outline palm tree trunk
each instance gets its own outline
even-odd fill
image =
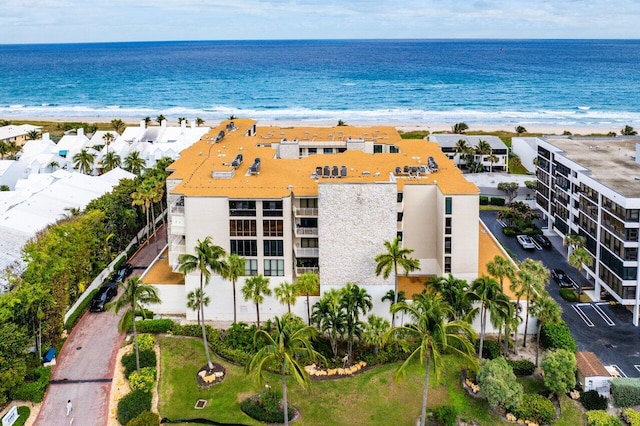
[[[260,327],[260,320],[259,309],[259,305],[260,304],[256,303],[257,320],[257,324],[258,330]]]
[[[284,418],[284,422],[285,426],[288,426],[289,422],[288,413],[287,389],[286,382],[286,376],[285,371],[283,365],[282,376],[282,384],[283,400]]]
[[[427,406],[428,388],[429,376],[430,362],[430,358],[428,355],[425,362],[425,377],[423,393],[422,404],[422,408],[420,422],[420,426],[425,426],[426,422],[426,412]]]
[[[237,313],[237,307],[236,296],[237,298],[236,291],[236,284],[235,280],[232,280],[233,292],[234,313],[234,321],[232,322],[236,323],[237,321],[236,315]]]
[[[306,296],[307,302],[307,307],[308,319],[308,323],[309,327],[311,325],[310,310],[310,302],[309,295],[308,292]]]
[[[209,351],[208,343],[206,335],[206,331],[204,313],[204,294],[203,289],[202,272],[201,275],[200,288],[201,292],[200,303],[200,308],[202,319],[202,324],[201,322],[202,330],[203,340],[207,362],[209,370],[213,370],[213,365],[211,359]]]
[[[518,355],[518,344],[517,340],[518,332],[518,311],[520,307],[520,297],[518,297],[516,306],[515,310],[515,314],[516,318],[514,330],[514,351],[515,355]]]
[[[146,218],[146,233],[147,245],[149,242],[149,230],[150,226],[149,221],[149,211],[148,207],[145,208]]]
[[[287,302],[288,309],[288,313],[291,314],[291,306],[289,302]]]
[[[197,316],[197,324],[199,325],[201,324],[200,319],[201,311],[200,307],[198,307]]]
[[[527,298],[527,312],[525,318],[525,326],[523,340],[523,348],[527,347],[526,346],[527,334],[528,325],[529,313],[530,300],[531,299]]]
[[[541,326],[540,324],[538,327],[537,333],[536,352],[535,364],[537,368],[539,366],[538,362],[539,354],[540,338]]]
[[[397,262],[394,261],[394,275],[395,279],[394,292],[394,305],[397,304],[398,300],[398,283],[397,266]],[[395,317],[396,317],[395,313],[392,313],[392,328],[395,327]]]
[[[158,240],[156,227],[155,212],[154,205],[152,201],[151,206],[151,210],[153,225],[153,230],[154,240],[156,252],[158,251]]]
[[[485,335],[486,323],[486,315],[487,311],[483,304],[482,306],[481,325],[481,332],[479,345],[478,356],[479,359],[482,359],[483,353],[483,344]]]
[[[137,335],[135,320],[136,317],[135,312],[135,305],[133,306],[132,315],[133,328],[134,342],[134,346],[136,358],[136,370],[139,374],[140,372],[139,349]]]

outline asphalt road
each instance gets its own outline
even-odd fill
[[[551,278],[547,290],[563,309],[562,316],[570,329],[580,351],[594,352],[605,366],[614,365],[623,377],[640,377],[640,328],[632,325],[632,313],[620,305],[611,305],[607,303],[570,303],[560,297],[558,285]],[[542,261],[548,269],[558,268],[563,270],[577,283],[589,285],[588,281],[566,261],[566,249],[562,244],[562,238],[558,236],[548,236],[554,247],[550,250],[523,250],[514,237],[506,237],[502,232],[502,226],[497,220],[497,211],[481,211],[479,215],[495,236],[514,258],[520,261],[529,258]]]

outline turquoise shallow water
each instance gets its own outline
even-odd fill
[[[240,41],[125,43],[47,45],[0,45],[0,117],[39,116],[143,118],[163,114],[168,117],[200,117],[210,120],[221,120],[232,114],[266,120],[312,121],[327,120],[416,123],[444,123],[462,121],[487,124],[529,124],[609,126],[627,124],[640,127],[640,40],[336,40],[306,41]]]

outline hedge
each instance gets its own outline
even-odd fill
[[[573,289],[567,288],[561,288],[559,291],[560,296],[565,300],[569,302],[576,302],[578,301],[578,297],[576,293]]]
[[[150,411],[144,411],[134,419],[127,423],[127,426],[158,426],[160,423],[160,419],[159,415]]]
[[[498,197],[491,197],[489,201],[490,204],[496,206],[504,206],[506,202],[504,198]]]
[[[445,406],[440,406],[433,409],[430,411],[433,413],[433,417],[444,426],[455,426],[458,424],[457,417],[459,413],[456,407],[451,405],[443,405]]]
[[[485,339],[483,342],[483,350],[482,357],[485,359],[492,360],[502,356],[502,345],[494,340]],[[476,353],[479,348],[479,339],[475,343]]]
[[[144,412],[151,410],[152,397],[151,393],[139,391],[134,391],[124,396],[118,403],[117,410],[117,419],[122,425],[126,425],[129,422],[137,417]]]
[[[586,415],[587,419],[587,426],[620,426],[620,421],[615,417],[609,414],[603,410],[593,410],[591,411],[587,411]]]
[[[155,339],[153,335],[149,334],[140,334],[137,336],[138,348],[140,351],[149,350],[154,350],[155,344]]]
[[[488,205],[489,203],[489,197],[480,195],[482,196],[479,196],[479,204],[482,205]]]
[[[125,375],[128,380],[130,376],[136,369],[136,358],[135,351],[131,352],[131,353],[123,355],[121,362],[125,370]],[[139,356],[140,368],[151,367],[157,367],[156,355],[155,351],[139,351]]]
[[[615,407],[628,407],[640,404],[640,378],[615,378],[611,380],[611,394]]]
[[[134,371],[130,374],[129,379],[129,383],[132,390],[135,391],[139,390],[145,392],[150,392],[153,390],[156,380],[157,376],[157,372],[155,367],[145,367],[140,369],[140,373]]]
[[[281,404],[282,396],[280,392],[272,390],[261,394],[256,397],[250,397],[241,402],[241,410],[246,414],[256,420],[267,423],[284,423],[284,411]],[[293,408],[290,404],[288,407],[288,414],[289,420],[293,418],[295,413]]]
[[[589,391],[580,393],[580,401],[587,411],[592,410],[606,410],[608,405],[608,401],[606,397],[601,396],[596,390],[591,390]]]
[[[554,404],[548,399],[543,396],[536,394],[531,394],[527,393],[523,395],[521,406],[513,410],[513,414],[519,419],[534,421],[539,424],[549,424],[555,417],[556,410]]]
[[[99,290],[97,287],[96,289],[92,290],[88,296],[83,299],[81,303],[77,307],[75,311],[73,311],[65,323],[64,326],[69,333],[77,323],[82,316],[88,309],[91,302],[94,296]]]
[[[532,375],[535,370],[535,364],[528,360],[523,359],[521,360],[507,360],[507,363],[512,367],[513,371],[516,376],[527,376]]]
[[[150,319],[146,320],[136,320],[136,331],[139,333],[162,334],[168,333],[172,329],[174,325],[173,320],[169,319]],[[132,327],[131,324],[128,328],[128,332],[132,332]]]
[[[559,349],[566,349],[573,353],[577,352],[577,345],[575,341],[572,337],[569,329],[565,322],[563,321],[557,323],[543,323],[541,330],[540,342],[546,350]]]
[[[12,400],[31,401],[37,403],[42,402],[45,393],[50,381],[51,375],[51,367],[42,367],[42,366],[28,371],[26,375],[32,377],[34,381],[28,381],[21,384],[11,391],[10,396]]]

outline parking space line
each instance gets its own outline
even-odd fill
[[[620,373],[621,377],[628,377],[620,368],[620,367],[614,364],[610,366],[614,368]]]
[[[571,305],[572,307],[575,311],[585,323],[588,327],[594,327],[594,324],[589,318],[582,310],[580,307],[580,304],[576,305]],[[589,304],[582,304],[582,306],[587,305]]]
[[[611,326],[615,326],[615,323],[597,304],[592,304],[592,305],[594,309],[600,316],[605,322],[607,325]]]
[[[635,364],[634,366],[639,373],[640,371],[640,365]]]

